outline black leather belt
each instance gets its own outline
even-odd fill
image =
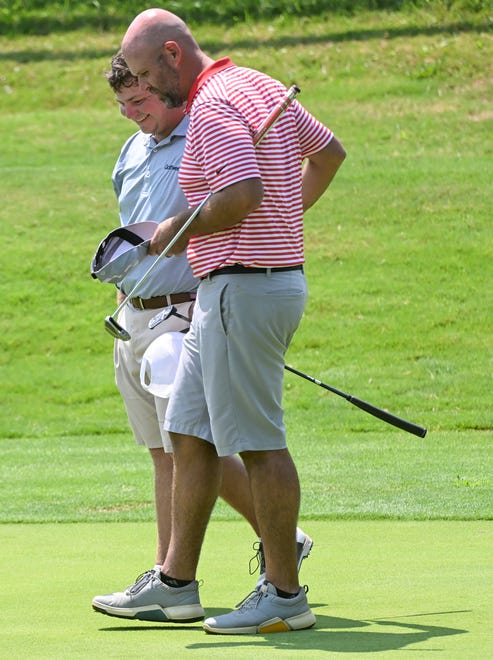
[[[272,272],[303,271],[303,265],[299,264],[299,265],[280,267],[265,268],[259,267],[247,267],[240,264],[235,264],[235,265],[223,267],[212,271],[201,279],[205,279],[213,277],[217,275],[224,274],[266,274]]]
[[[157,309],[166,307],[172,305],[193,301],[197,298],[195,293],[178,293],[174,294],[171,294],[144,299],[138,297],[132,298],[129,301],[132,306],[137,309]]]

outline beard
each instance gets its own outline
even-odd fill
[[[160,87],[151,87],[150,91],[154,94],[170,109],[181,107],[186,99],[184,99],[180,91],[179,76],[176,70],[171,67],[161,55],[159,62],[162,68],[157,78],[156,83]]]
[[[151,86],[150,91],[154,94],[165,104],[168,109],[172,109],[180,107],[183,105],[184,101],[180,94],[170,91],[164,92],[157,88]]]

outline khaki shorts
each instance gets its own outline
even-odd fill
[[[306,280],[301,270],[264,274],[226,274],[204,279],[200,284],[190,331],[185,338],[173,390],[166,414],[165,427],[168,431],[198,437],[213,443],[221,456],[256,450],[281,449],[287,447],[282,402],[285,353],[302,316],[307,297]]]
[[[170,439],[163,426],[168,400],[154,396],[142,388],[140,381],[140,371],[143,354],[153,340],[165,332],[180,331],[188,327],[187,321],[172,316],[152,330],[148,329],[148,321],[161,311],[160,309],[138,310],[127,304],[120,313],[119,322],[131,334],[131,340],[126,342],[119,340],[115,340],[114,351],[115,380],[124,402],[129,422],[137,444],[152,448],[163,448],[168,452],[172,451]],[[185,316],[191,316],[192,303],[187,302],[175,305],[177,311]]]

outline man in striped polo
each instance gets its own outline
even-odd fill
[[[170,108],[185,103],[190,122],[179,179],[191,208],[162,222],[151,241],[150,254],[160,254],[204,197],[214,192],[194,221],[173,246],[172,255],[186,250],[195,276],[201,279],[190,332],[186,337],[165,424],[173,443],[175,466],[172,537],[162,571],[162,583],[146,594],[148,601],[156,599],[179,620],[192,620],[200,611],[196,570],[204,535],[218,492],[221,477],[219,457],[239,453],[247,468],[266,561],[266,580],[233,613],[205,619],[205,632],[225,634],[278,632],[312,627],[316,623],[298,579],[296,555],[296,530],[300,499],[298,474],[287,447],[282,404],[284,356],[303,313],[307,296],[303,265],[303,213],[315,203],[330,184],[346,154],[334,135],[295,101],[255,150],[253,134],[286,92],[281,83],[257,71],[236,66],[228,57],[214,62],[200,48],[183,20],[166,10],[152,9],[137,15],[121,43],[124,57],[143,88],[157,94]]]
[[[114,348],[115,376],[137,444],[148,448],[154,468],[155,502],[157,529],[157,548],[154,568],[143,572],[125,591],[95,596],[92,605],[96,611],[116,617],[166,622],[166,616],[158,604],[141,604],[139,595],[158,578],[167,551],[171,530],[171,501],[173,474],[173,460],[171,442],[163,426],[168,397],[155,396],[141,385],[141,366],[147,348],[160,334],[187,330],[190,322],[173,315],[151,330],[148,322],[171,303],[183,317],[192,316],[192,304],[198,284],[186,259],[186,253],[160,262],[139,298],[122,310],[124,326],[132,328],[130,341],[116,340]],[[112,59],[106,77],[123,116],[140,127],[125,143],[113,170],[112,180],[117,199],[122,226],[152,218],[162,220],[188,206],[178,183],[178,171],[185,144],[188,121],[181,108],[169,109],[154,95],[140,88],[119,51]],[[243,463],[238,456],[224,456],[222,460],[222,478],[220,496],[241,514],[258,534],[248,477]],[[148,257],[119,281],[117,291],[118,303],[124,298],[124,291],[130,291],[146,271],[153,257]],[[312,544],[310,537],[297,528],[297,569],[309,554]],[[253,543],[258,555],[250,561],[250,569],[257,561],[260,574],[258,580],[263,582],[264,565],[262,539]]]

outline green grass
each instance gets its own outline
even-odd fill
[[[0,580],[9,599],[4,609],[0,653],[7,658],[123,658],[202,657],[251,659],[261,657],[328,658],[396,658],[407,652],[418,660],[437,656],[451,660],[491,658],[493,647],[491,628],[491,525],[484,522],[448,522],[308,521],[304,527],[316,539],[314,549],[302,567],[301,580],[310,584],[309,599],[317,620],[316,629],[286,634],[223,637],[203,634],[199,624],[169,625],[128,622],[94,613],[90,606],[92,596],[124,587],[149,560],[149,550],[155,537],[153,524],[4,525],[0,527],[3,556],[17,556],[20,548],[28,549],[31,566],[13,571],[11,562],[0,563]],[[200,595],[208,616],[224,613],[253,587],[255,578],[247,572],[253,538],[244,522],[212,523],[208,530],[198,573],[203,582]],[[115,557],[116,548],[123,548],[122,556]]]
[[[269,19],[281,15],[293,17],[315,16],[329,12],[338,15],[353,15],[364,10],[386,9],[390,11],[409,10],[422,7],[428,8],[430,4],[439,9],[461,16],[463,12],[470,13],[480,13],[491,10],[491,0],[436,0],[432,3],[428,0],[243,0],[224,0],[220,3],[210,0],[173,0],[165,6],[188,22],[213,23],[223,26]],[[45,34],[54,31],[71,31],[82,27],[107,31],[125,28],[131,18],[143,9],[142,3],[137,0],[120,0],[116,2],[93,0],[0,0],[0,34]]]
[[[493,43],[489,11],[456,13],[440,2],[432,9],[295,19],[285,15],[269,22],[195,26],[197,38],[214,58],[229,54],[237,63],[267,70],[288,85],[294,80],[302,87],[301,101],[332,128],[348,150],[348,158],[328,193],[306,217],[307,274],[311,299],[287,358],[292,365],[331,384],[430,429],[424,441],[392,428],[298,377],[287,374],[285,403],[290,446],[298,462],[304,492],[303,518],[491,519],[491,413],[492,205],[491,91]],[[134,129],[119,113],[102,74],[119,43],[123,31],[79,31],[27,37],[18,35],[2,39],[0,140],[0,236],[4,245],[1,282],[0,353],[2,521],[153,520],[150,469],[146,452],[135,450],[113,379],[110,336],[103,329],[103,318],[115,310],[114,290],[89,278],[89,263],[101,238],[119,222],[109,176],[121,143]],[[215,517],[228,520],[232,514],[220,504]]]
[[[151,466],[146,450],[135,448],[114,382],[110,340],[102,321],[115,307],[114,290],[89,278],[89,263],[102,236],[119,223],[109,177],[120,146],[134,128],[120,117],[102,74],[121,39],[125,23],[102,32],[98,4],[78,3],[78,10],[30,14],[32,4],[0,2],[0,32],[11,32],[0,47],[0,237],[3,247],[0,286],[0,451],[0,580],[6,593],[0,655],[11,658],[69,658],[239,657],[398,657],[407,652],[418,658],[484,659],[492,657],[491,616],[492,421],[491,408],[492,339],[492,74],[493,50],[491,2],[423,2],[414,11],[378,11],[314,17],[281,15],[272,21],[212,24],[202,21],[194,26],[199,41],[211,56],[231,55],[236,62],[268,71],[288,85],[295,80],[302,88],[301,101],[336,131],[349,155],[329,192],[306,217],[307,274],[311,299],[287,358],[292,365],[332,385],[429,428],[424,440],[384,424],[330,393],[287,373],[285,399],[289,444],[299,469],[302,488],[301,525],[316,541],[300,577],[310,585],[309,601],[317,617],[317,629],[286,635],[224,638],[204,635],[198,625],[170,627],[131,623],[94,614],[89,606],[92,595],[122,588],[152,563],[155,539]],[[218,501],[207,535],[199,567],[202,601],[209,614],[225,612],[254,586],[247,569],[253,539],[247,524]],[[61,31],[40,36],[56,23]],[[226,11],[233,5],[225,1],[216,11]]]
[[[364,428],[364,419],[358,419],[359,412],[346,411],[344,426],[355,426],[355,431],[325,432],[320,424],[325,417],[329,426],[331,417],[318,409],[329,407],[334,415],[336,406],[320,399],[309,411],[295,416],[290,425],[294,429],[298,424],[302,432],[293,435],[290,445],[299,469],[303,493],[301,515],[305,519],[399,519],[408,520],[453,519],[471,520],[491,518],[491,453],[487,435],[477,432],[468,442],[466,451],[461,433],[433,433],[430,440],[409,439],[404,434],[357,430],[358,425]],[[146,521],[154,519],[151,461],[143,449],[137,450],[127,434],[110,432],[94,435],[3,440],[0,479],[7,487],[0,491],[0,508],[3,522],[81,522]],[[239,516],[219,500],[214,513],[215,520],[237,520]],[[376,421],[370,425],[377,429],[380,423]],[[307,425],[309,415],[314,421]]]

